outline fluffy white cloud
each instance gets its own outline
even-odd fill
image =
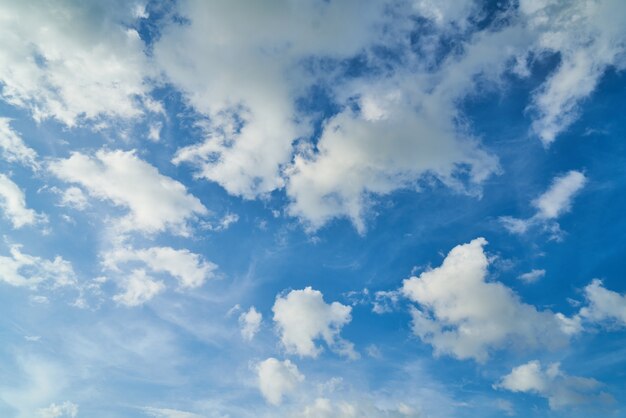
[[[78,413],[78,405],[75,404],[69,401],[66,401],[61,404],[52,403],[51,405],[46,408],[39,409],[39,418],[75,418]]]
[[[130,117],[136,116],[142,113],[141,98],[146,95],[148,88],[144,82],[145,77],[150,74],[143,43],[136,31],[129,28],[133,20],[131,3],[117,1],[104,5],[95,1],[73,2],[56,2],[35,1],[31,2],[1,2],[0,7],[0,71],[1,97],[10,104],[29,109],[37,120],[53,117],[71,127],[82,118],[93,119],[99,116]]]
[[[419,276],[404,280],[402,291],[410,300],[419,304],[419,308],[412,308],[414,334],[433,346],[436,354],[447,354],[462,359],[472,358],[483,363],[488,357],[491,350],[510,346],[532,348],[545,347],[554,348],[567,343],[568,339],[562,317],[547,311],[539,311],[533,306],[523,303],[515,293],[501,283],[487,280],[489,261],[483,249],[487,242],[484,238],[477,238],[469,243],[457,246],[448,253],[441,266],[424,272]]]
[[[120,304],[132,307],[141,305],[150,300],[165,289],[165,284],[161,281],[157,281],[146,274],[145,270],[139,269],[133,271],[119,284],[122,288],[122,292],[113,296],[113,300]]]
[[[532,128],[545,144],[549,144],[577,118],[579,103],[591,95],[601,77],[610,66],[623,70],[626,66],[623,40],[626,36],[626,12],[619,0],[590,0],[572,1],[552,0],[548,1],[522,0],[518,6],[529,30],[536,34],[537,38],[533,47],[533,52],[539,55],[558,52],[560,59],[559,65],[533,97],[532,107],[537,114]]]
[[[300,65],[303,59],[314,57],[351,57],[376,37],[375,24],[384,18],[383,3],[365,3],[353,0],[338,2],[303,1],[296,6],[288,1],[280,1],[269,7],[250,1],[231,2],[186,0],[179,3],[179,12],[190,20],[189,25],[174,25],[164,29],[162,37],[155,46],[155,57],[171,81],[181,89],[194,107],[211,118],[206,142],[180,149],[174,159],[176,163],[188,162],[198,167],[198,175],[221,184],[230,193],[251,198],[284,186],[280,167],[290,162],[293,142],[309,130],[298,122],[295,100],[312,81]]]
[[[262,314],[257,311],[253,305],[247,312],[243,312],[239,317],[239,322],[241,330],[241,334],[244,339],[250,342],[258,332],[260,328],[262,321]]]
[[[20,245],[12,245],[9,249],[9,256],[0,256],[0,282],[4,282],[13,286],[21,286],[35,288],[39,285],[48,282],[54,287],[65,286],[76,284],[76,277],[71,263],[57,255],[53,260],[48,260],[23,253]]]
[[[4,174],[0,174],[0,208],[5,216],[12,224],[15,229],[20,228],[26,225],[34,225],[39,220],[46,218],[41,215],[37,214],[34,210],[27,207],[24,193],[17,184]]]
[[[297,388],[298,384],[304,380],[304,376],[299,371],[295,364],[288,360],[280,361],[274,358],[269,358],[257,364],[258,382],[260,391],[268,403],[275,405],[281,404],[284,397],[294,392]]]
[[[583,319],[594,322],[604,322],[606,321],[613,322],[622,326],[626,326],[626,295],[620,295],[619,293],[606,289],[603,285],[602,281],[598,279],[594,279],[590,284],[585,287],[584,292],[588,305],[580,309],[579,316]]]
[[[56,176],[65,181],[83,186],[91,196],[103,200],[107,200],[118,206],[129,209],[129,214],[120,219],[118,224],[122,231],[137,230],[150,233],[159,232],[168,229],[178,234],[188,235],[188,220],[198,216],[208,214],[207,210],[197,198],[187,192],[186,187],[181,183],[163,175],[154,167],[136,156],[134,152],[100,150],[93,157],[79,153],[73,153],[69,158],[56,160],[50,163],[50,169]]]
[[[66,206],[74,208],[78,210],[84,210],[88,206],[88,202],[87,198],[81,189],[77,187],[72,186],[63,191],[61,196],[61,200],[60,204],[63,206]]]
[[[316,345],[315,340],[322,338],[332,350],[349,357],[354,358],[358,356],[354,349],[353,344],[341,338],[339,334],[343,326],[351,322],[351,307],[335,302],[328,304],[324,301],[322,293],[309,287],[301,290],[293,290],[283,296],[278,295],[272,308],[274,315],[273,319],[277,323],[281,337],[281,341],[287,352],[304,356],[317,357],[322,350],[320,346]]]
[[[611,400],[610,395],[599,391],[601,384],[596,379],[573,376],[561,372],[559,363],[554,363],[544,368],[539,361],[535,360],[514,368],[511,373],[503,377],[494,387],[515,392],[532,393],[547,399],[551,409],[561,409],[586,403]]]
[[[530,271],[522,274],[518,277],[519,279],[526,283],[533,283],[537,281],[545,276],[546,271],[542,269],[534,269]]]
[[[551,232],[553,236],[558,238],[560,230],[558,224],[551,222],[563,214],[570,211],[572,202],[574,198],[586,184],[587,180],[583,173],[573,170],[555,178],[547,191],[531,202],[536,209],[536,214],[527,219],[520,219],[506,216],[500,218],[501,223],[510,233],[522,234],[529,230],[532,226],[539,225]]]
[[[2,158],[9,162],[17,162],[35,169],[39,167],[37,160],[37,153],[26,145],[20,135],[11,128],[10,123],[10,119],[4,117],[0,117],[0,147]]]
[[[177,280],[181,288],[196,288],[203,285],[205,281],[214,277],[217,267],[215,264],[205,260],[198,254],[193,253],[186,249],[176,249],[169,247],[153,247],[145,249],[135,249],[128,247],[124,247],[103,253],[103,264],[108,268],[115,271],[120,271],[120,265],[136,262],[142,263],[149,268],[152,272],[159,273],[163,272],[169,274]]]

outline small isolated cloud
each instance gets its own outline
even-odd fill
[[[193,253],[186,249],[176,249],[169,247],[153,247],[145,249],[134,249],[129,247],[125,247],[106,252],[102,256],[104,266],[114,271],[120,271],[122,265],[126,264],[139,262],[146,266],[149,270],[155,273],[167,273],[176,279],[181,288],[196,288],[201,286],[208,280],[214,277],[217,267],[214,263],[205,260],[201,255]]]
[[[239,317],[239,321],[241,332],[242,337],[247,341],[251,341],[258,332],[260,328],[262,321],[262,314],[258,312],[253,305],[247,312],[243,312]]]
[[[530,271],[522,274],[517,278],[526,283],[533,283],[544,277],[546,273],[546,271],[542,269],[533,269]]]
[[[113,300],[120,304],[130,307],[139,306],[150,300],[165,289],[164,282],[155,280],[146,274],[145,270],[138,269],[133,271],[119,284],[123,291],[113,297]]]
[[[517,234],[524,234],[531,228],[535,226],[539,226],[552,233],[554,238],[558,238],[560,233],[559,227],[555,220],[563,214],[570,211],[572,202],[574,198],[586,184],[587,180],[584,174],[578,171],[572,170],[561,176],[556,177],[547,191],[531,202],[537,212],[531,217],[526,219],[522,219],[506,216],[500,218],[500,222],[509,232]]]
[[[47,408],[39,409],[38,413],[38,417],[43,418],[75,418],[78,413],[79,406],[69,401],[66,401],[61,404],[57,404],[53,403],[49,406]]]
[[[322,293],[309,287],[301,290],[293,290],[283,296],[278,295],[272,309],[274,313],[273,319],[277,323],[281,338],[281,341],[288,353],[297,354],[301,356],[317,357],[323,349],[314,342],[320,338],[334,351],[352,358],[358,357],[351,342],[342,339],[339,335],[343,326],[351,322],[351,307],[335,302],[328,304],[324,301]]]
[[[413,332],[425,342],[433,346],[436,354],[446,354],[461,359],[472,358],[480,362],[486,361],[491,350],[510,346],[532,348],[547,347],[552,349],[568,343],[568,334],[563,330],[565,317],[556,315],[549,311],[538,311],[535,307],[522,302],[517,294],[501,283],[487,280],[489,261],[483,248],[488,242],[483,238],[477,238],[469,243],[460,245],[452,249],[439,267],[424,272],[419,276],[404,280],[402,293],[419,306],[412,308]]]
[[[53,287],[67,286],[76,284],[76,277],[71,263],[58,255],[52,260],[48,260],[23,253],[21,245],[11,245],[9,249],[9,256],[0,256],[0,282],[4,282],[12,286],[25,287],[36,289],[40,284],[48,283]]]
[[[179,182],[163,175],[153,166],[138,158],[134,152],[99,150],[94,157],[75,152],[69,158],[55,160],[50,163],[50,171],[64,181],[81,185],[92,197],[110,202],[114,205],[128,209],[129,213],[117,222],[122,231],[138,231],[153,233],[169,230],[180,235],[188,235],[188,220],[209,213],[199,199],[188,193],[186,187]]]
[[[594,279],[590,284],[585,287],[584,292],[588,305],[582,308],[579,313],[580,317],[585,320],[595,322],[606,322],[615,324],[622,327],[626,327],[626,295],[620,295],[619,293],[606,289],[603,285],[602,281],[598,279]]]
[[[299,383],[303,381],[304,377],[299,371],[296,365],[288,360],[280,361],[274,358],[269,358],[257,364],[258,382],[259,388],[263,396],[267,402],[273,405],[280,405],[284,397],[295,392]]]
[[[24,193],[17,184],[12,181],[8,176],[0,173],[0,209],[3,213],[3,216],[11,222],[14,228],[18,229],[26,225],[32,225],[46,218],[33,210],[27,207]]]
[[[141,410],[148,416],[156,418],[202,418],[202,416],[197,414],[178,410],[174,409],[164,408],[149,407],[145,407]]]
[[[604,402],[610,402],[613,398],[606,393],[600,391],[602,384],[595,379],[573,376],[567,374],[561,371],[559,363],[553,363],[544,368],[539,361],[535,360],[514,368],[508,375],[502,378],[494,387],[498,389],[504,389],[512,392],[529,393],[542,397],[548,400],[551,409],[555,410],[567,408],[589,403]]]
[[[73,186],[68,188],[62,192],[61,197],[60,205],[73,208],[79,210],[84,210],[88,206],[88,202],[87,198],[81,189]]]
[[[40,167],[37,161],[37,153],[26,145],[20,135],[10,127],[10,119],[2,117],[0,117],[0,154],[5,161],[10,162],[16,162],[36,170]]]

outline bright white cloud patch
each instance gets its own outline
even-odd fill
[[[133,152],[99,150],[94,157],[75,152],[68,158],[53,161],[50,165],[51,172],[64,181],[78,184],[84,187],[90,195],[98,199],[110,201],[115,205],[129,209],[129,214],[119,220],[119,227],[124,231],[136,230],[151,233],[160,232],[167,229],[182,235],[188,234],[188,221],[200,215],[206,215],[208,211],[198,199],[189,193],[184,185],[159,173],[156,168],[137,157]]]
[[[487,281],[489,261],[483,249],[487,242],[481,237],[468,243],[453,248],[439,267],[424,272],[419,276],[404,280],[402,291],[411,300],[420,306],[412,309],[414,333],[425,342],[433,346],[436,354],[447,354],[462,359],[472,358],[483,363],[487,359],[491,350],[511,346],[531,348],[547,347],[552,348],[565,344],[567,340],[566,334],[562,329],[563,325],[559,317],[548,311],[539,311],[533,306],[523,303],[513,291],[500,283]]]
[[[18,286],[29,287],[34,289],[45,282],[50,284],[52,287],[67,286],[75,284],[76,280],[75,274],[71,263],[57,255],[53,260],[49,260],[23,253],[20,245],[12,245],[8,256],[0,256],[0,281],[13,286]]]
[[[39,166],[37,159],[37,153],[26,145],[20,135],[11,128],[9,118],[0,117],[0,149],[2,158],[9,162],[16,162],[30,167],[36,170]]]
[[[164,282],[155,280],[146,274],[145,270],[139,269],[133,271],[119,283],[122,290],[122,292],[114,296],[113,300],[120,304],[132,307],[141,305],[150,300],[165,289]]]
[[[46,408],[40,409],[38,413],[40,418],[73,418],[77,417],[78,413],[79,406],[69,401],[66,401],[61,404],[54,403]]]
[[[242,337],[247,341],[251,341],[258,332],[260,328],[262,320],[262,314],[258,312],[253,305],[247,312],[243,312],[239,317],[239,321],[241,332]]]
[[[30,110],[36,119],[54,118],[70,126],[75,125],[81,118],[90,119],[105,116],[128,118],[142,114],[140,98],[146,95],[148,88],[143,79],[150,74],[143,43],[134,29],[130,29],[129,25],[134,19],[131,14],[132,3],[117,1],[105,4],[94,2],[57,2],[53,6],[43,1],[29,2],[1,2],[0,7],[0,79],[2,98],[11,104]]]
[[[580,310],[579,315],[583,319],[594,322],[613,322],[621,326],[626,326],[626,295],[620,295],[619,293],[606,289],[603,285],[602,281],[598,279],[594,279],[589,285],[585,287],[584,291],[588,304]]]
[[[62,192],[60,205],[64,206],[71,207],[78,210],[84,210],[88,206],[88,202],[87,198],[81,189],[77,187],[70,187]]]
[[[382,408],[368,401],[359,401],[355,402],[343,401],[333,401],[327,398],[318,398],[311,404],[306,406],[302,412],[295,414],[297,418],[392,418],[418,418],[422,416],[419,412],[404,404]]]
[[[514,392],[531,393],[547,399],[551,409],[562,409],[592,402],[606,402],[612,400],[611,396],[600,391],[602,385],[596,379],[572,376],[562,372],[559,363],[554,363],[544,368],[539,361],[535,360],[514,368],[511,373],[503,377],[494,387]]]
[[[259,390],[268,403],[275,405],[280,405],[286,395],[292,394],[297,388],[298,384],[304,380],[304,376],[299,371],[295,364],[288,360],[280,361],[274,358],[269,358],[257,364]]]
[[[507,216],[499,218],[505,228],[511,233],[522,234],[529,230],[532,226],[539,225],[545,229],[551,231],[554,237],[558,239],[559,229],[558,224],[551,222],[563,214],[570,211],[572,202],[574,198],[586,184],[587,179],[583,173],[572,170],[561,176],[556,177],[547,191],[531,202],[536,209],[535,215],[527,219],[520,219]]]
[[[518,278],[524,282],[527,283],[533,283],[544,277],[546,273],[546,271],[542,269],[534,269],[526,273],[521,274]]]
[[[214,277],[217,266],[209,261],[204,260],[202,256],[191,252],[186,249],[176,249],[169,247],[152,247],[145,249],[120,248],[107,252],[103,254],[103,263],[106,267],[115,271],[120,271],[121,265],[137,262],[141,263],[155,273],[167,273],[177,280],[181,288],[196,288],[203,285],[205,281]]]
[[[343,326],[351,321],[351,307],[335,302],[328,304],[324,301],[322,293],[309,287],[302,290],[292,290],[287,295],[277,297],[273,307],[274,319],[280,332],[282,342],[287,351],[302,356],[317,357],[323,349],[315,343],[316,339],[322,339],[334,351],[352,358],[358,357],[352,343],[341,338],[339,334]]]
[[[34,225],[38,220],[43,219],[42,215],[37,214],[34,210],[27,207],[24,193],[17,184],[4,174],[0,174],[0,209],[4,217],[8,219],[12,224],[15,229],[20,228],[26,225]]]

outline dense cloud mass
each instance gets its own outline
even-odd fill
[[[621,0],[229,0],[41,0],[0,2],[0,416],[10,418],[152,417],[161,418],[452,418],[520,416],[543,418],[621,417],[624,412],[626,301],[624,258],[626,240],[624,84],[626,80],[626,5]]]

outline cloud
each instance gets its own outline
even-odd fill
[[[317,357],[323,349],[314,342],[318,339],[323,339],[330,349],[353,359],[359,355],[354,351],[353,344],[343,339],[339,335],[342,327],[351,321],[351,307],[335,302],[328,304],[324,301],[322,293],[309,287],[301,290],[293,290],[284,296],[278,295],[272,309],[274,315],[273,319],[277,324],[281,337],[281,341],[288,353],[297,354],[301,356]]]
[[[603,285],[602,281],[598,279],[594,279],[590,284],[585,287],[584,292],[588,305],[580,309],[579,316],[583,319],[594,322],[612,322],[622,327],[626,327],[626,295],[620,295],[619,293],[606,289]]]
[[[419,305],[412,308],[413,331],[423,341],[432,345],[437,355],[446,354],[461,359],[473,359],[484,363],[492,350],[508,347],[525,348],[554,348],[565,345],[568,340],[561,317],[549,311],[539,311],[533,306],[523,303],[515,293],[501,283],[487,280],[489,261],[483,248],[488,242],[483,238],[477,238],[469,243],[456,246],[448,253],[441,266],[424,272],[419,276],[404,280],[402,290],[405,296]]]
[[[292,363],[288,360],[280,361],[274,358],[269,358],[257,364],[258,382],[260,391],[267,402],[273,405],[280,405],[284,397],[294,392],[300,382],[304,381],[304,377],[299,371],[295,364]]]
[[[333,401],[327,398],[317,398],[312,404],[305,406],[303,411],[295,416],[301,418],[404,418],[417,418],[423,416],[408,405],[403,404],[390,408],[382,409],[370,402],[366,401],[353,402],[345,401]]]
[[[23,253],[21,245],[11,245],[9,249],[9,256],[0,256],[0,281],[13,286],[22,287],[27,287],[35,289],[40,285],[45,283],[49,283],[54,287],[76,285],[76,277],[71,263],[58,255],[52,260],[48,260]]]
[[[78,413],[78,405],[75,404],[69,401],[66,401],[61,404],[57,404],[53,403],[46,408],[39,409],[39,417],[44,418],[75,418]]]
[[[39,168],[36,151],[26,145],[20,135],[11,128],[10,123],[10,119],[4,117],[0,117],[0,147],[2,158],[11,163],[16,162],[30,167],[35,170]]]
[[[169,230],[180,235],[189,235],[188,221],[200,215],[205,215],[209,212],[198,199],[189,193],[183,184],[159,173],[155,167],[138,158],[134,152],[99,150],[93,157],[76,152],[66,159],[53,160],[49,166],[51,172],[64,181],[80,185],[86,189],[90,196],[102,200],[110,201],[113,205],[129,209],[129,213],[118,221],[118,227],[123,231],[138,231],[153,233]]]
[[[542,269],[532,269],[531,271],[521,274],[518,278],[524,282],[527,283],[533,283],[537,281],[545,276],[546,271]]]
[[[8,219],[12,224],[14,228],[18,229],[24,226],[36,224],[37,222],[46,219],[43,215],[38,214],[34,210],[27,207],[24,193],[17,184],[12,181],[8,176],[0,173],[0,209],[2,210],[4,217]]]
[[[103,254],[103,263],[106,268],[116,271],[120,271],[120,265],[138,262],[142,263],[154,273],[167,273],[176,279],[180,287],[189,289],[199,287],[203,285],[205,281],[215,277],[215,272],[217,265],[203,259],[201,255],[193,253],[186,249],[176,249],[169,247],[153,247],[145,249],[135,249],[128,247],[118,248]]]
[[[260,328],[262,320],[262,314],[256,311],[255,307],[253,305],[247,312],[243,312],[239,317],[239,322],[241,330],[241,334],[243,338],[247,341],[251,341],[258,332]]]
[[[500,218],[501,223],[509,232],[517,234],[525,234],[531,227],[539,225],[545,229],[552,232],[553,237],[558,238],[560,231],[558,224],[551,222],[571,210],[571,205],[574,198],[587,183],[587,179],[584,174],[578,171],[573,170],[554,178],[548,190],[532,201],[532,205],[536,208],[536,212],[531,218],[525,219],[520,219],[507,216]]]
[[[144,50],[144,44],[135,30],[130,28],[134,19],[129,2],[117,1],[105,6],[92,1],[82,2],[56,2],[52,5],[44,1],[26,2],[3,2],[0,6],[0,13],[3,17],[0,29],[0,77],[2,98],[10,104],[30,110],[37,121],[52,117],[71,127],[85,119],[93,120],[101,116],[127,118],[142,114],[141,100],[150,89],[144,81],[151,72]]]
[[[498,389],[504,389],[512,392],[531,393],[547,399],[551,409],[556,410],[594,402],[611,402],[612,396],[600,391],[601,383],[594,379],[572,376],[562,372],[559,363],[553,363],[544,369],[539,361],[535,360],[512,369],[510,374],[506,375],[494,387]]]
[[[79,210],[83,210],[87,208],[88,204],[88,199],[80,188],[72,186],[63,191],[61,196],[61,200],[60,205],[70,207]]]
[[[156,418],[201,418],[201,416],[193,413],[172,409],[165,408],[145,407],[141,410],[147,415]]]
[[[132,271],[122,282],[120,285],[124,291],[113,296],[113,300],[120,304],[130,307],[139,306],[147,302],[163,291],[166,287],[162,281],[156,281],[146,274],[145,270],[139,269]]]

